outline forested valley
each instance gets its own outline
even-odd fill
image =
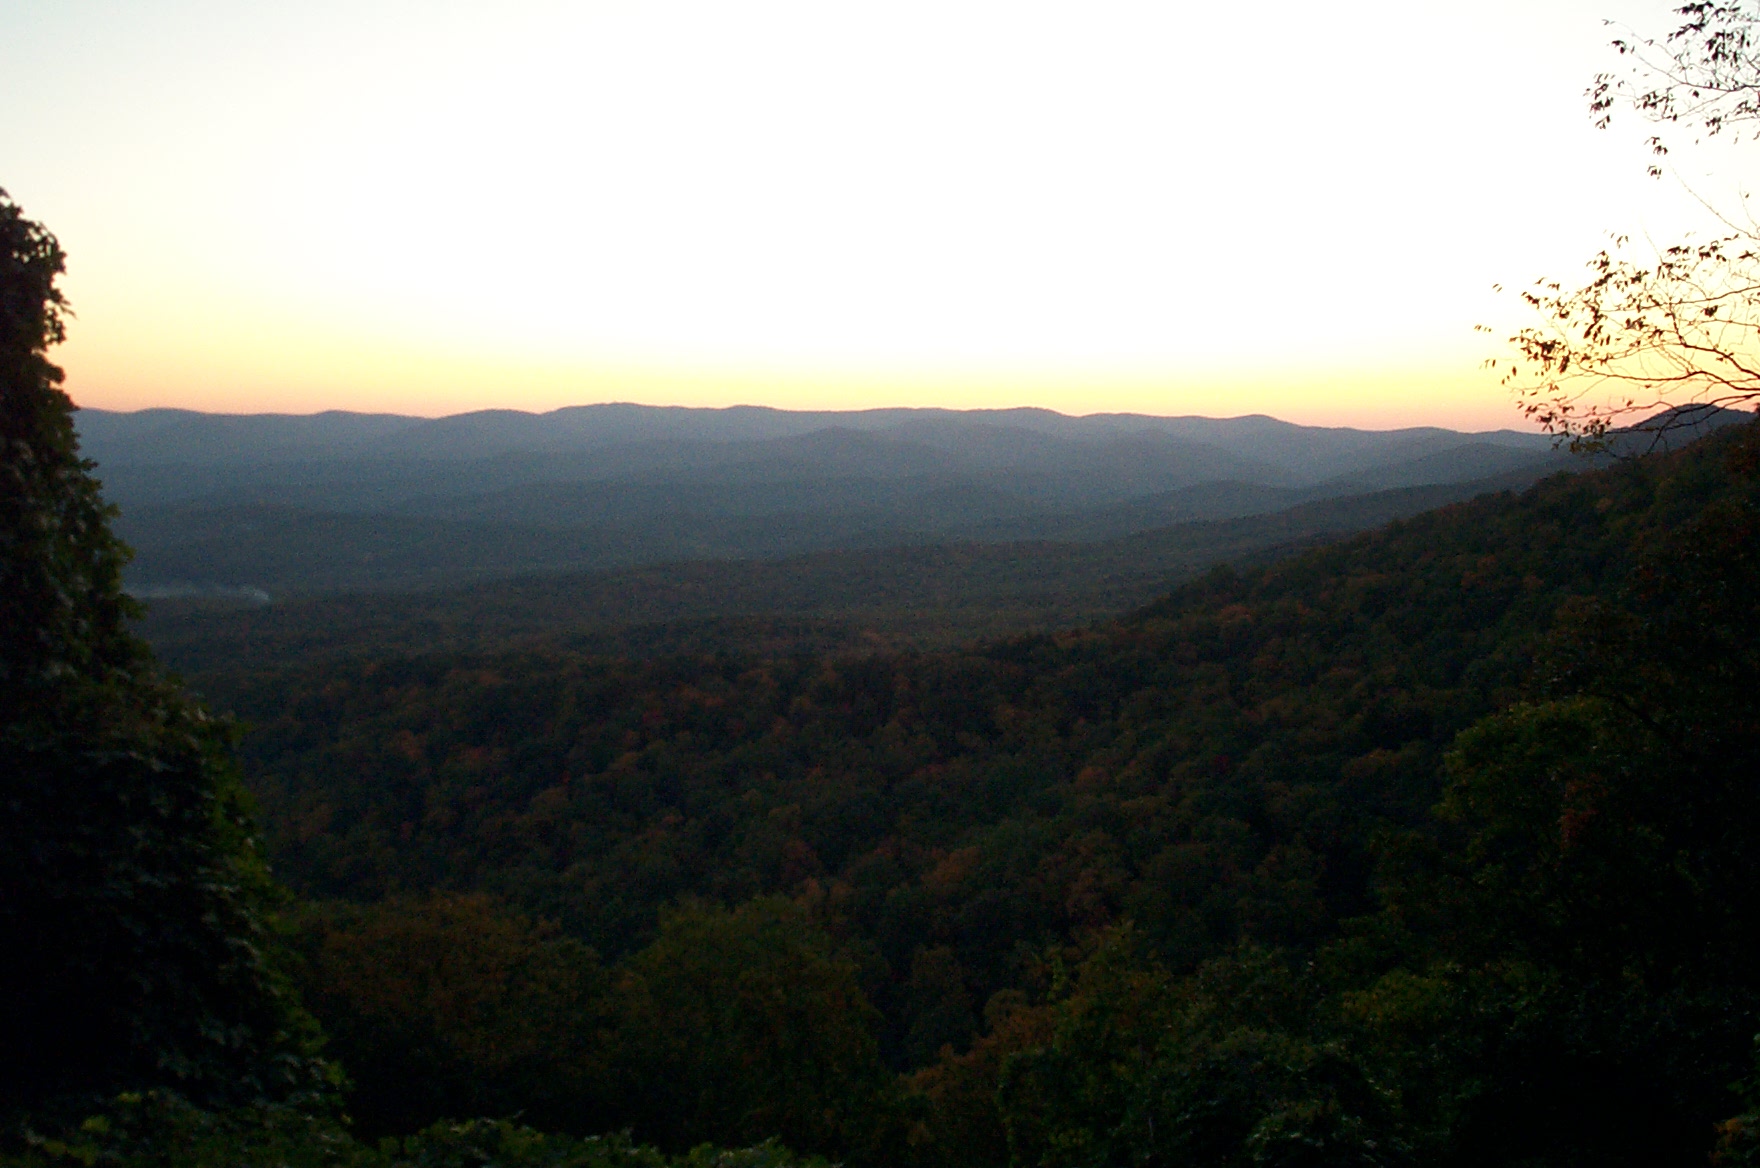
[[[1448,1164],[1748,1163],[1760,1155],[1754,1037],[1760,1015],[1755,607],[1760,431],[1732,426],[1690,447],[1453,505],[1259,567],[1220,567],[1119,620],[931,650],[720,648],[627,656],[557,642],[208,668],[185,679],[237,725],[199,721],[197,755],[237,750],[227,829],[253,859],[259,922],[248,965],[209,990],[133,991],[143,1009],[191,1009],[259,981],[282,1021],[231,1014],[232,1037],[168,1038],[181,1024],[127,1022],[148,1050],[92,1073],[11,1082],[16,1163],[779,1164],[814,1155],[853,1165]],[[175,945],[147,946],[174,984]]]
[[[519,1114],[548,1129],[619,1131],[671,1148],[766,1139],[858,1164],[1676,1162],[1747,1145],[1739,1095],[1760,1010],[1755,948],[1754,558],[1757,435],[1745,426],[1682,452],[1452,506],[1255,571],[1220,569],[1121,621],[931,653],[603,658],[560,650],[395,657],[200,679],[211,700],[249,725],[240,750],[275,872],[301,896],[290,939],[304,996],[354,1083],[348,1106],[363,1132],[404,1132],[449,1114]]]
[[[734,489],[761,459],[691,446],[705,512],[621,552],[611,537],[660,505],[652,482],[566,491],[567,524],[544,527],[543,456],[264,472],[242,512],[173,500],[155,519],[170,608],[145,607],[126,590],[119,516],[47,353],[66,333],[60,244],[0,192],[0,1162],[8,1168],[654,1168],[1508,1165],[1760,1164],[1760,421],[1727,422],[1688,444],[1678,414],[1645,431],[1580,430],[1599,458],[1572,464],[1528,439],[1436,449],[1335,432],[1326,470],[1268,472],[1207,494],[1106,459],[1150,448],[1234,473],[1247,461],[1179,433],[1059,437],[1055,417],[1001,436],[955,418],[868,419],[916,435],[770,431],[802,419],[730,413],[775,450],[936,464],[955,446],[982,447],[966,478],[794,478],[745,496]],[[171,573],[228,545],[278,569],[298,604],[239,607],[228,578],[181,591]],[[362,499],[454,478],[459,466],[507,472],[486,494],[399,497],[365,521]],[[354,415],[311,422],[445,445],[455,432]],[[385,569],[340,536],[401,540],[410,557]],[[332,486],[351,500],[244,539]],[[137,463],[133,490],[182,489],[177,468]],[[711,532],[740,563],[678,560]],[[1261,418],[1205,429],[1297,441]],[[1018,473],[1055,449],[1056,491]],[[799,497],[826,504],[790,535]],[[209,470],[233,489],[255,462]],[[759,495],[767,526],[733,521]]]

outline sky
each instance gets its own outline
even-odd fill
[[[1617,67],[1605,19],[1658,35],[1670,28],[1670,5],[1632,0],[1266,0],[1253,4],[1023,0],[482,3],[0,0],[0,186],[63,241],[76,320],[59,355],[76,403],[113,410],[168,406],[230,412],[541,410],[600,401],[834,409],[918,405],[1281,417],[1310,424],[1521,426],[1509,392],[1480,366],[1523,318],[1513,291],[1544,275],[1574,279],[1611,230],[1672,239],[1699,213],[1675,177],[1647,179],[1642,126],[1629,117],[1597,132],[1582,96],[1596,71]],[[1722,156],[1675,155],[1694,191],[1733,172]]]

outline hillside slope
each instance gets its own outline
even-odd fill
[[[1456,504],[1257,571],[1213,574],[1130,618],[1098,628],[941,653],[769,660],[685,657],[641,663],[561,653],[415,657],[324,666],[206,684],[256,727],[244,747],[284,876],[308,894],[372,898],[421,887],[490,887],[576,929],[608,954],[645,937],[657,906],[687,893],[739,900],[816,881],[831,891],[842,928],[873,940],[889,970],[907,970],[916,947],[951,944],[981,998],[1009,983],[1020,939],[1061,935],[1129,915],[1168,952],[1192,960],[1239,936],[1295,941],[1364,905],[1369,821],[1416,822],[1436,796],[1438,756],[1457,731],[1510,699],[1561,603],[1605,590],[1628,569],[1633,538],[1688,515],[1718,488],[1713,454],[1696,449],[1661,474],[1644,464],[1548,481],[1523,494]]]
[[[428,651],[566,639],[579,648],[646,655],[693,648],[791,645],[816,649],[887,646],[944,647],[974,639],[1078,625],[1116,616],[1214,564],[1263,561],[1458,499],[1526,484],[1530,471],[1500,479],[1398,490],[1304,503],[1277,512],[1183,523],[1092,542],[956,542],[831,551],[777,560],[695,560],[587,574],[560,572],[558,562],[523,561],[533,573],[513,580],[486,580],[467,588],[352,593],[279,600],[240,594],[152,598],[141,630],[169,663],[188,671],[265,666],[348,654]],[[285,544],[293,527],[338,559],[359,556],[348,578],[365,587],[412,567],[408,557],[382,556],[357,540],[362,520],[334,515],[321,523],[293,519],[271,539]],[[511,555],[522,533],[481,523],[462,531],[412,520],[410,540],[445,547],[457,570],[477,556]],[[201,546],[213,565],[268,556],[252,544],[263,522],[254,512],[232,513]],[[567,560],[568,536],[547,532],[536,548]]]
[[[204,684],[250,724],[242,749],[278,871],[304,895],[328,902],[309,933],[319,1011],[363,1085],[356,1111],[384,1124],[440,1114],[451,1089],[664,1139],[731,1131],[692,1103],[726,1021],[700,997],[762,991],[772,1007],[741,997],[740,1034],[837,1033],[854,1066],[878,1056],[906,1075],[891,1103],[871,1078],[847,1079],[827,1104],[806,1065],[746,1089],[826,1118],[806,1145],[867,1163],[990,1164],[1136,1162],[1205,1139],[1240,1164],[1269,1130],[1360,1162],[1623,1164],[1704,1156],[1742,1068],[1760,993],[1752,978],[1754,679],[1750,629],[1759,436],[1749,427],[1671,454],[1453,505],[1257,569],[1217,570],[1127,617],[1090,628],[932,652],[700,653],[632,660],[548,647],[337,660],[257,673],[210,672]],[[597,1054],[568,1099],[547,1095],[484,1053],[523,1042],[550,999],[514,980],[462,1019],[447,996],[406,1003],[397,988],[428,954],[505,936],[510,962],[552,933],[593,947],[582,983],[611,986],[554,1025]]]

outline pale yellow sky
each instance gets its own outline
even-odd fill
[[[79,403],[123,410],[162,405],[231,411],[543,409],[603,400],[824,408],[1040,405],[1069,412],[1268,413],[1302,422],[1483,428],[1520,424],[1506,392],[1478,364],[1497,350],[1471,327],[1515,323],[1513,297],[1490,291],[1547,274],[1573,276],[1610,229],[1674,235],[1693,214],[1676,184],[1645,181],[1638,125],[1591,130],[1581,91],[1612,60],[1602,16],[1662,32],[1670,5],[1624,0],[1493,0],[1470,6],[1379,0],[1256,4],[965,1],[538,3],[35,3],[0,2],[0,184],[64,240],[77,319],[61,357]]]

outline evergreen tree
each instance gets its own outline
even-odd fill
[[[134,607],[120,587],[127,550],[115,539],[91,464],[79,458],[70,401],[46,352],[64,337],[65,301],[55,285],[65,259],[55,238],[0,191],[0,614],[0,955],[0,1115],[15,1116],[133,1088],[168,1087],[201,1104],[293,1098],[322,1085],[321,1066],[310,1055],[314,1030],[273,968],[265,909],[274,888],[256,851],[225,729],[156,672],[149,651],[127,628]]]

